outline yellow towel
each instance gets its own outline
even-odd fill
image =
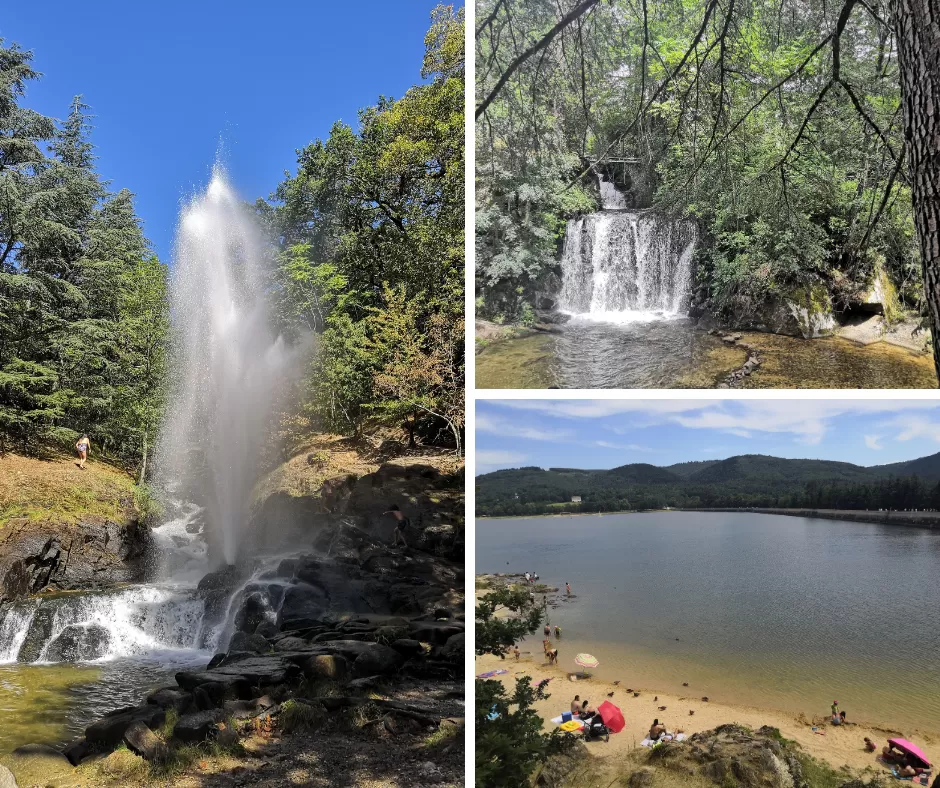
[[[578,730],[582,727],[577,721],[572,720],[567,722],[566,722],[559,726],[562,730],[567,731],[573,731]]]

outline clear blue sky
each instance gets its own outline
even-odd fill
[[[681,462],[720,459],[742,454],[762,454],[780,457],[837,460],[868,466],[908,460],[940,452],[940,403],[928,400],[681,400],[498,400],[476,402],[476,473],[521,466],[588,468],[610,468],[631,463],[647,463],[662,466]]]
[[[117,189],[125,187],[137,194],[137,209],[161,259],[168,262],[180,203],[208,181],[210,168],[220,148],[234,184],[245,200],[268,195],[282,178],[283,170],[295,168],[295,149],[326,135],[336,119],[355,125],[358,109],[374,103],[381,94],[398,97],[419,80],[425,37],[434,0],[361,0],[355,3],[290,0],[259,2],[208,0],[144,2],[89,1],[5,2],[0,20],[0,37],[34,51],[34,67],[45,75],[28,87],[25,105],[47,115],[64,118],[73,95],[82,94],[95,115],[93,141],[97,146],[99,172]]]

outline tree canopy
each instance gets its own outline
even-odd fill
[[[129,190],[112,191],[96,172],[90,108],[76,95],[63,122],[42,115],[24,106],[27,85],[41,76],[31,67],[32,53],[0,40],[0,448],[32,452],[54,443],[69,446],[85,431],[95,446],[131,467],[143,469],[148,445],[160,419],[168,334],[167,273],[145,238]]]
[[[275,273],[277,312],[287,333],[312,332],[318,335],[318,350],[308,378],[306,409],[325,427],[349,433],[374,424],[405,424],[412,435],[462,446],[464,389],[464,11],[438,5],[427,34],[421,76],[424,81],[396,100],[386,97],[360,111],[358,129],[336,122],[327,140],[318,140],[298,151],[298,172],[285,178],[268,201],[258,200],[256,210],[279,247]]]
[[[742,324],[776,300],[800,292],[827,299],[835,310],[849,310],[874,288],[882,289],[889,322],[905,310],[928,313],[912,205],[899,68],[902,42],[888,3],[738,0],[617,0],[558,4],[544,0],[482,0],[477,31],[477,300],[484,316],[517,321],[558,276],[557,254],[566,218],[598,207],[595,178],[612,158],[631,161],[620,174],[634,205],[697,219],[701,236],[697,254],[697,284],[715,315]]]

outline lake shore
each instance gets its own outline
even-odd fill
[[[515,515],[476,515],[476,519],[494,520],[505,519],[515,519],[577,517],[593,517],[618,514],[643,514],[673,512],[712,512],[769,514],[795,517],[827,519],[851,522],[872,523],[933,529],[940,528],[940,512],[917,512],[849,510],[756,508],[693,508],[695,509],[621,510],[598,512],[569,512],[553,514]]]
[[[627,725],[620,733],[612,735],[609,742],[592,742],[588,744],[591,754],[601,759],[617,759],[639,748],[654,719],[659,719],[671,733],[682,731],[689,735],[728,723],[736,723],[754,729],[767,725],[778,728],[783,737],[796,741],[807,753],[837,769],[848,766],[854,774],[870,771],[888,773],[886,767],[875,759],[875,754],[865,752],[863,738],[870,737],[881,749],[889,737],[904,736],[935,757],[940,741],[940,731],[900,730],[875,724],[832,726],[822,714],[813,719],[770,709],[733,705],[710,698],[707,702],[702,700],[707,688],[688,687],[686,695],[660,691],[647,682],[642,675],[621,678],[619,685],[593,678],[570,681],[566,670],[546,663],[541,654],[533,652],[527,642],[518,662],[511,655],[504,659],[491,655],[476,656],[474,675],[503,668],[509,672],[495,677],[511,692],[517,678],[528,674],[534,680],[551,679],[548,689],[549,699],[535,702],[534,707],[545,722],[543,730],[549,733],[555,726],[550,719],[567,710],[575,694],[597,706],[613,691],[610,701],[622,710]]]

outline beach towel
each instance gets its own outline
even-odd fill
[[[544,679],[531,679],[531,686],[536,687],[543,682],[548,683],[553,679],[549,677]]]
[[[558,726],[566,725],[569,723],[564,720],[562,715],[558,715],[557,717],[551,719],[551,722]],[[575,723],[578,729],[583,728],[583,721],[577,719],[573,719],[569,722]]]
[[[580,721],[571,720],[571,721],[566,722],[559,726],[561,730],[568,732],[579,730],[583,727],[583,723]]]
[[[891,768],[892,775],[898,780],[907,781],[911,781],[913,785],[927,786],[930,781],[930,772],[925,772],[924,774],[913,776],[904,776],[900,775],[896,767]]]
[[[484,679],[499,675],[506,674],[508,673],[508,670],[503,669],[499,669],[483,673],[476,676],[476,678]]]

